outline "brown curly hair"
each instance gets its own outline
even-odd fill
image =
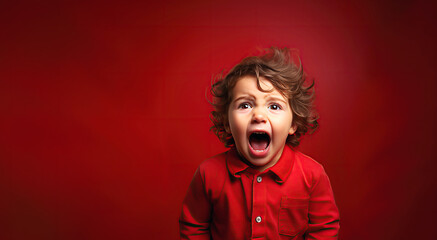
[[[318,126],[318,115],[313,107],[314,95],[314,80],[307,86],[304,85],[306,78],[301,62],[298,56],[299,62],[298,67],[294,62],[290,50],[286,48],[271,47],[270,49],[266,49],[265,53],[259,56],[253,56],[245,58],[228,72],[224,78],[222,74],[217,75],[211,86],[210,90],[213,98],[210,102],[214,109],[211,113],[210,117],[213,124],[210,130],[214,132],[226,147],[232,147],[236,145],[231,134],[226,131],[228,120],[228,107],[232,100],[232,90],[238,80],[245,76],[253,76],[257,78],[257,86],[260,91],[267,92],[266,90],[262,89],[259,82],[259,78],[263,77],[270,81],[273,86],[288,100],[292,110],[293,118],[293,124],[296,128],[294,135],[289,135],[286,142],[293,147],[299,146],[300,138],[309,131],[312,133]]]

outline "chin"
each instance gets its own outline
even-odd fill
[[[256,159],[250,158],[252,159],[248,159],[248,160],[254,167],[258,167],[259,168],[263,167],[267,165],[272,161],[268,159],[258,159],[254,158]]]

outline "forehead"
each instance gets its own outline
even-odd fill
[[[258,82],[256,76],[244,76],[237,80],[235,85],[232,90],[232,98],[234,99],[239,96],[244,95],[252,95],[273,96],[280,97],[286,99],[283,94],[276,89],[269,80],[264,77],[259,77],[259,87]]]

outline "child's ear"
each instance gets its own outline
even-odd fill
[[[225,123],[224,126],[224,128],[226,132],[227,133],[231,134],[230,128],[228,123]]]
[[[227,115],[225,115],[223,120],[223,124],[225,132],[231,135],[232,135],[231,129],[230,126],[229,119]]]
[[[297,129],[297,127],[294,123],[290,128],[289,131],[289,135],[293,135]]]

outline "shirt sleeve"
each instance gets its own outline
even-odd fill
[[[338,239],[339,225],[339,212],[334,199],[333,193],[329,179],[322,167],[319,177],[314,178],[314,184],[310,195],[309,212],[309,227],[305,235],[305,239],[316,239],[320,240],[325,239]]]
[[[195,173],[183,203],[181,215],[179,221],[180,231],[180,235],[181,239],[211,239],[210,233],[211,207],[210,200],[205,189],[205,185],[201,172],[200,168],[198,168]]]

